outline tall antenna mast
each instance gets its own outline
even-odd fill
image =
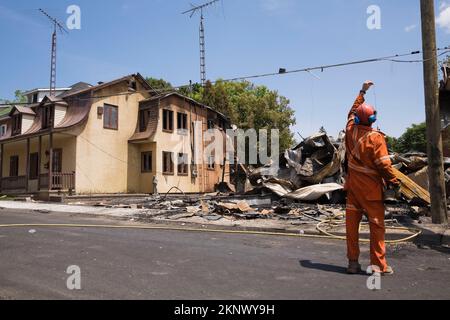
[[[57,33],[58,29],[61,33],[68,33],[68,32],[60,22],[55,18],[54,18],[42,9],[38,10],[43,14],[50,20],[53,25],[52,44],[51,55],[51,59],[50,82],[50,95],[51,97],[55,96],[56,86],[56,59],[57,37]]]
[[[201,5],[197,6],[190,5],[193,7],[191,9],[184,12],[181,14],[186,14],[190,13],[191,18],[195,13],[200,12],[200,22],[199,32],[200,54],[200,69],[201,83],[203,87],[206,82],[206,62],[205,35],[204,20],[203,9],[219,1],[220,0],[214,0]]]

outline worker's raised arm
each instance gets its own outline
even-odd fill
[[[373,159],[375,165],[378,171],[388,186],[390,185],[395,186],[399,185],[399,181],[397,179],[392,167],[392,163],[389,155],[387,146],[386,141],[384,135],[380,133],[375,135],[373,139],[374,152]]]
[[[353,121],[354,117],[354,114],[357,108],[365,102],[365,98],[364,97],[366,93],[370,88],[370,87],[374,85],[375,84],[371,81],[366,81],[363,85],[363,86],[350,111],[348,115],[348,122]]]

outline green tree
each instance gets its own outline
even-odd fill
[[[218,80],[213,85],[209,80],[201,90],[195,90],[189,95],[193,98],[203,103],[228,116],[233,124],[237,125],[241,129],[247,130],[252,128],[256,130],[265,129],[269,130],[274,129],[278,129],[280,133],[280,149],[284,150],[292,147],[294,142],[293,134],[289,128],[296,123],[294,110],[290,107],[290,102],[286,97],[282,96],[276,91],[268,89],[266,86],[259,85],[255,85],[248,81],[234,82],[226,82],[222,80]]]
[[[236,125],[241,129],[246,130],[252,128],[256,130],[265,129],[269,130],[274,129],[278,129],[280,133],[280,150],[284,150],[292,147],[295,142],[290,127],[296,123],[294,110],[290,107],[290,102],[286,97],[282,96],[276,91],[268,89],[266,86],[259,85],[255,85],[248,81],[234,82],[228,82],[219,80],[214,83],[207,82],[204,87],[197,83],[177,89],[182,94],[211,107],[215,110],[224,114],[229,117],[232,123]],[[148,78],[146,79],[153,88],[167,90],[174,89],[170,83],[162,79]]]
[[[25,103],[27,102],[27,98],[24,94],[24,91],[20,90],[16,90],[15,93],[15,98],[14,100],[2,99],[0,97],[0,103],[6,104],[19,103]]]
[[[396,151],[397,147],[397,145],[398,139],[394,137],[386,136],[386,140],[387,144],[389,150],[394,151]]]
[[[151,87],[152,88],[156,90],[162,90],[160,91],[168,90],[172,90],[173,88],[172,84],[162,79],[152,78],[153,77],[149,77],[145,79]]]
[[[406,130],[406,132],[395,142],[395,146],[394,151],[400,153],[404,153],[414,151],[426,153],[427,151],[426,128],[426,123],[421,123],[419,124],[414,124]]]
[[[184,95],[192,98],[198,100],[201,98],[202,85],[198,83],[194,83],[192,84],[187,86],[183,86],[178,89],[179,92]]]
[[[24,91],[20,90],[16,90],[15,93],[15,98],[14,103],[26,103],[28,100],[26,96],[24,95]]]

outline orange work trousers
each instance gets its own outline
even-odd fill
[[[378,201],[368,200],[365,199],[364,195],[354,194],[352,190],[348,190],[347,197],[346,219],[347,247],[348,259],[351,261],[358,261],[360,253],[359,242],[359,227],[364,213],[366,215],[369,221],[370,231],[370,256],[371,264],[379,267],[382,272],[386,271],[387,266],[385,250],[385,220],[384,222],[385,210],[383,200]]]

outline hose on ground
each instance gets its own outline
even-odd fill
[[[63,228],[96,228],[113,229],[158,230],[172,231],[195,232],[218,233],[233,234],[261,235],[291,237],[329,239],[338,240],[346,240],[346,236],[335,235],[323,229],[323,225],[328,224],[333,224],[333,226],[338,226],[343,224],[343,221],[336,222],[333,220],[337,217],[325,220],[320,222],[316,225],[316,229],[324,235],[320,235],[297,233],[269,232],[261,231],[234,230],[214,229],[188,228],[184,227],[162,226],[141,226],[135,225],[131,226],[123,225],[101,225],[79,224],[6,224],[0,225],[0,228]],[[409,241],[421,234],[421,230],[403,227],[392,227],[388,226],[387,229],[402,230],[412,232],[413,234],[405,238],[393,240],[386,240],[385,243],[400,243]],[[371,240],[365,239],[360,239],[361,242],[368,242]]]
[[[331,236],[323,235],[312,235],[304,234],[275,232],[253,231],[236,230],[214,229],[186,228],[182,227],[160,226],[137,226],[115,225],[100,225],[78,224],[4,224],[0,225],[0,229],[3,228],[94,228],[115,229],[156,230],[173,231],[196,232],[216,233],[233,234],[267,235],[293,237],[297,237],[318,238],[327,239]]]
[[[321,221],[316,225],[316,229],[323,234],[328,236],[333,239],[340,240],[346,240],[346,236],[336,235],[328,231],[324,228],[327,224],[332,227],[337,227],[345,225],[345,222],[341,220],[337,220],[337,218],[346,216],[344,214],[340,214],[335,216],[328,219],[325,219]],[[421,230],[413,228],[402,227],[390,226],[385,226],[386,229],[408,231],[412,233],[412,234],[406,237],[399,239],[389,240],[385,240],[385,243],[390,244],[396,244],[410,241],[420,235],[422,232]],[[369,243],[371,239],[359,239],[360,242]],[[362,226],[366,226],[370,224],[367,222],[361,222],[360,225],[360,231]],[[398,222],[395,220],[386,220],[386,222],[394,222]]]

